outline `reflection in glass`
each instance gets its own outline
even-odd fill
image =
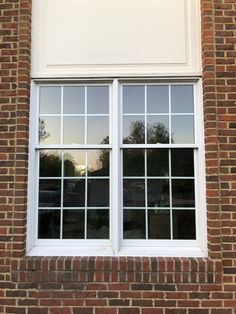
[[[64,126],[63,143],[66,144],[84,144],[84,127],[85,129],[84,122],[84,117],[64,117]]]
[[[63,205],[65,207],[84,207],[85,205],[85,180],[83,179],[75,179],[71,180],[65,179],[64,182],[64,186]]]
[[[95,210],[97,209],[90,209],[92,210],[87,210],[87,238],[90,239],[109,239],[109,210],[107,209],[101,209]]]
[[[183,143],[181,144],[193,143],[195,142],[194,135],[194,120],[193,116],[173,116],[171,117],[172,121],[172,143],[178,144]]]
[[[124,179],[123,182],[123,201],[124,207],[144,207],[145,205],[145,180],[143,179]]]
[[[176,239],[196,239],[196,235],[195,216],[195,211],[193,210],[173,210],[173,238]]]
[[[59,239],[60,237],[60,210],[50,210],[44,209],[46,210],[39,210],[38,221],[38,238],[41,239]]]
[[[126,239],[146,239],[145,220],[145,210],[137,210],[133,209],[129,210],[130,209],[124,209],[123,212],[123,238]]]
[[[150,113],[168,113],[169,111],[169,91],[168,86],[154,85],[150,85],[152,86],[147,86],[147,112]]]
[[[90,144],[109,144],[109,138],[108,140],[109,134],[109,117],[98,116],[94,117],[89,116],[88,118],[87,116],[87,143]]]
[[[56,207],[60,206],[61,198],[61,180],[59,179],[40,179],[39,182],[39,207]]]
[[[149,179],[148,181],[147,179],[147,184],[148,202],[148,206],[151,207],[167,207],[170,205],[169,200],[169,180],[155,179]]]
[[[171,112],[174,113],[192,113],[194,112],[193,93],[193,86],[191,85],[174,85],[172,86],[171,87]]]
[[[144,113],[145,111],[145,90],[144,86],[139,85],[135,86],[130,85],[128,86],[123,86],[123,113]]]
[[[65,86],[63,90],[63,113],[66,114],[84,114],[85,110],[85,87],[77,86]]]
[[[109,205],[109,179],[90,179],[87,181],[88,187],[88,193],[87,198],[88,202],[87,206],[92,207],[108,207]]]
[[[39,176],[42,177],[61,177],[61,156],[60,152],[56,151],[41,151],[40,154],[40,165]]]
[[[63,210],[63,238],[66,239],[83,239],[84,237],[84,219],[85,215],[84,214],[84,210]]]
[[[60,132],[61,126],[60,117],[41,117],[39,120],[39,143],[42,144],[60,144]]]
[[[183,148],[179,149],[172,149],[171,152],[171,162],[172,176],[184,176],[186,177],[191,176],[189,177],[194,176],[194,168],[193,153],[193,149]]]
[[[171,235],[170,234],[170,214],[169,210],[156,209],[154,210],[148,210],[148,238],[151,239],[170,239]]]
[[[169,117],[165,115],[153,115],[147,117],[148,126],[147,135],[147,140],[148,144],[153,144],[162,143],[164,144],[169,143]]]
[[[168,149],[148,149],[147,152],[147,175],[150,176],[168,176],[169,174],[169,162]]]
[[[123,143],[126,144],[141,144],[145,142],[145,123],[144,116],[123,116]]]
[[[194,185],[194,180],[190,179],[172,179],[172,203],[173,207],[194,207],[195,205]]]
[[[107,86],[88,86],[87,91],[87,113],[90,114],[108,114],[109,112],[109,87]]]
[[[87,162],[88,176],[109,176],[109,150],[105,149],[103,150],[89,150],[87,154]]]
[[[46,87],[40,87],[39,106],[39,110],[40,114],[60,114],[61,110],[61,88],[59,87],[54,87],[50,86]]]
[[[129,176],[144,176],[144,156],[145,150],[143,149],[124,149],[123,152],[123,175],[124,177]]]
[[[85,151],[81,150],[67,150],[69,151],[64,151],[64,176],[67,177],[77,177],[84,176],[85,174],[86,168],[86,164]]]

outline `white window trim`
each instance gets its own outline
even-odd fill
[[[196,240],[120,240],[121,228],[121,193],[120,185],[116,183],[121,181],[121,175],[119,170],[121,165],[120,156],[120,132],[120,113],[120,84],[129,81],[126,77],[124,80],[120,79],[104,80],[96,80],[96,82],[108,82],[112,85],[111,92],[111,103],[110,112],[111,118],[110,129],[112,141],[112,150],[110,168],[110,208],[110,240],[41,240],[37,239],[36,230],[36,209],[37,187],[38,181],[35,177],[38,163],[35,157],[35,152],[38,134],[37,127],[38,113],[35,109],[38,97],[38,83],[44,84],[45,81],[32,82],[31,91],[29,154],[28,204],[27,229],[27,242],[26,251],[29,256],[121,256],[150,256],[207,257],[206,207],[205,192],[205,167],[204,162],[205,158],[204,145],[203,110],[202,106],[201,79],[197,80],[193,78],[183,79],[146,79],[142,78],[141,80],[130,79],[131,84],[132,82],[146,84],[155,82],[159,84],[181,84],[192,83],[194,87],[194,107],[195,130],[196,140],[195,144],[188,147],[198,148],[194,150],[194,156],[196,200]],[[172,144],[161,144],[156,147],[176,147]],[[65,82],[61,80],[50,85],[61,85]],[[89,80],[91,84],[94,81]],[[188,145],[182,145],[186,148]],[[81,80],[75,82],[80,83]]]

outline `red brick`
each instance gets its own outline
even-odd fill
[[[145,308],[147,309],[142,309],[142,314],[162,314],[164,313],[163,310],[164,309],[152,308]]]
[[[95,314],[117,314],[117,309],[115,308],[96,308],[95,310]]]
[[[236,240],[235,214],[236,194],[236,147],[235,143],[236,113],[235,105],[236,93],[235,65],[236,61],[235,43],[235,0],[201,0],[202,70],[204,126],[206,158],[206,184],[208,232],[208,259],[129,257],[113,258],[109,257],[43,258],[25,258],[25,248],[27,189],[29,101],[30,91],[31,0],[4,0],[0,2],[1,14],[1,51],[0,88],[1,92],[0,107],[0,239],[0,304],[0,313],[55,314],[167,314],[233,314],[236,305],[234,299],[236,288],[235,262]]]
[[[140,314],[140,309],[138,308],[119,308],[118,313],[119,314]]]

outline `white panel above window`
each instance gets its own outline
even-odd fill
[[[45,77],[74,77],[85,76],[150,75],[200,75],[200,67],[199,0],[85,0],[33,0],[33,29],[32,62],[32,76],[36,78]]]

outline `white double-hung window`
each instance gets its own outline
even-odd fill
[[[199,82],[187,81],[123,80],[114,79],[71,83],[35,83],[32,90],[29,189],[28,254],[35,255],[123,255],[206,256],[203,149],[202,120]]]

